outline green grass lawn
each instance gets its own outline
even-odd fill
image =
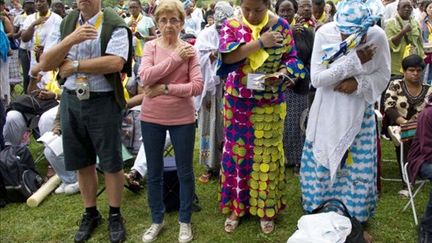
[[[71,242],[77,228],[77,224],[83,211],[80,195],[67,196],[51,194],[38,208],[30,208],[25,204],[9,204],[4,208],[0,210],[0,242]],[[275,232],[267,236],[261,233],[258,219],[253,217],[242,221],[235,233],[231,234],[224,233],[223,226],[225,216],[221,214],[217,207],[217,181],[212,181],[206,185],[201,184],[197,181],[196,188],[202,211],[194,214],[192,221],[195,242],[286,242],[289,237],[296,229],[297,220],[301,217],[302,213],[300,202],[300,189],[298,179],[291,172],[288,176],[289,186],[287,190],[290,199],[286,208],[277,219]],[[410,209],[404,212],[400,211],[407,201],[396,194],[401,188],[400,182],[392,182],[384,181],[376,215],[369,222],[367,229],[373,236],[376,242],[415,242],[417,237],[416,230]],[[146,189],[137,195],[125,189],[123,196],[123,203],[122,212],[126,221],[127,235],[127,242],[140,242],[144,229],[150,225],[150,216],[146,198]],[[97,228],[89,242],[108,242],[107,219],[108,206],[106,202],[106,196],[104,192],[98,199],[99,209],[105,218],[102,225]],[[157,242],[177,242],[178,230],[177,213],[166,214],[166,225]],[[416,206],[420,216],[423,212],[427,201],[430,188],[429,183],[416,198]],[[397,162],[383,162],[383,176],[395,178],[398,176]],[[383,159],[394,159],[395,157],[392,144],[384,141],[383,148]],[[31,148],[34,154],[41,152],[42,146],[32,141]],[[38,162],[38,168],[41,173],[45,173],[46,161]],[[196,176],[203,172],[203,168],[195,162]]]

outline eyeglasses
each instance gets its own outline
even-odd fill
[[[168,19],[164,18],[161,18],[158,22],[160,23],[158,24],[165,25],[169,23],[172,25],[178,25],[181,21],[179,19],[175,18]]]

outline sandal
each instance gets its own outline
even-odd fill
[[[268,234],[272,232],[273,232],[274,228],[274,221],[272,220],[260,220],[260,225],[261,229],[264,234]]]
[[[239,223],[239,219],[234,220],[229,217],[228,217],[225,222],[224,225],[224,229],[227,233],[231,233],[234,232],[237,227]]]
[[[210,172],[206,172],[202,174],[198,179],[201,183],[206,184],[208,183],[212,175]]]
[[[46,176],[48,179],[55,175],[56,173],[51,165],[48,165],[47,168],[47,172]]]
[[[141,182],[142,178],[141,174],[137,171],[135,170],[131,170],[129,173],[125,174],[125,178],[127,182],[130,189],[134,191],[139,191],[141,188]]]
[[[363,237],[366,243],[372,243],[373,241],[373,237],[366,231],[363,232]]]

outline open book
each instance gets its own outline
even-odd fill
[[[263,80],[271,78],[275,78],[279,79],[288,80],[289,82],[296,83],[289,76],[285,74],[280,72],[275,72],[277,73],[272,73],[259,76],[260,77],[255,78],[256,81],[261,80]]]
[[[57,157],[63,153],[62,137],[53,133],[54,132],[50,131],[45,133],[36,141],[41,142],[43,142],[45,146],[51,149]]]

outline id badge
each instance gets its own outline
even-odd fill
[[[265,76],[264,74],[256,73],[248,73],[247,80],[247,88],[252,90],[256,90],[263,91],[265,90],[264,80],[265,82],[264,76]]]

